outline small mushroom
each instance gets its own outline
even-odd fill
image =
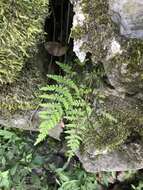
[[[66,53],[67,49],[67,47],[62,45],[60,42],[48,41],[50,42],[46,42],[45,44],[45,48],[48,52],[50,55],[59,57],[64,55]]]

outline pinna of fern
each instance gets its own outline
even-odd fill
[[[76,84],[75,83],[70,77],[72,76],[69,74],[73,72],[69,72],[71,68],[69,67],[65,64],[57,64],[66,72],[66,76],[54,75],[48,75],[48,77],[56,82],[56,84],[52,85],[48,85],[44,87],[41,88],[42,94],[40,97],[43,101],[44,102],[39,105],[44,109],[40,112],[41,123],[39,127],[40,131],[39,135],[35,144],[37,144],[45,139],[48,135],[49,130],[53,128],[59,123],[60,123],[61,119],[65,119],[66,120],[65,127],[65,132],[67,143],[67,147],[69,148],[68,153],[67,151],[69,157],[75,156],[74,155],[76,151],[79,147],[82,140],[81,136],[82,130],[84,130],[87,117],[90,113],[91,111],[90,107],[86,102],[82,96],[80,95],[80,91]]]

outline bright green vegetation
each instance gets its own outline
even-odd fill
[[[0,80],[0,95],[0,115],[6,117],[6,116],[10,117],[13,113],[18,112],[21,110],[25,111],[35,109],[38,103],[38,99],[36,97],[40,86],[44,81],[38,66],[36,63],[37,59],[35,55],[37,51],[37,42],[43,38],[44,34],[43,30],[44,20],[48,13],[48,1],[42,0],[34,0],[30,1],[24,0],[13,1],[9,0],[8,1],[2,0],[0,3],[0,11],[1,9],[0,18]]]
[[[59,143],[49,138],[47,143],[43,143],[36,147],[34,145],[34,134],[24,133],[7,130],[3,130],[1,127],[0,132],[0,157],[1,161],[0,166],[0,188],[5,190],[9,190],[13,188],[16,190],[30,190],[28,189],[37,190],[76,190],[88,190],[86,189],[95,190],[99,190],[99,188],[104,187],[105,190],[108,190],[110,183],[111,178],[115,179],[115,173],[103,173],[91,174],[86,172],[77,161],[73,160],[67,167],[64,166],[65,162],[56,154],[55,154],[58,149],[62,148]],[[142,176],[141,172],[123,172],[123,178],[124,182],[119,186],[120,190],[141,190],[142,184]]]
[[[44,92],[43,93],[40,97],[43,101],[44,102],[40,105],[43,107],[43,111],[40,112],[41,123],[40,128],[40,133],[36,142],[36,144],[40,142],[46,138],[50,129],[55,127],[63,119],[65,122],[65,133],[67,141],[67,145],[69,148],[68,154],[70,158],[71,157],[74,156],[75,152],[79,149],[80,144],[82,141],[82,136],[83,132],[88,126],[89,125],[87,121],[90,116],[91,112],[90,104],[89,103],[85,101],[84,96],[85,98],[86,93],[88,93],[88,89],[83,86],[82,88],[77,86],[73,79],[76,74],[75,72],[72,72],[72,68],[66,64],[58,63],[57,63],[66,74],[65,76],[55,75],[48,75],[48,79],[49,78],[57,82],[56,83],[56,84],[46,86],[40,89]]]
[[[39,35],[42,31],[42,25],[41,25],[44,20],[44,16],[47,11],[48,5],[47,1],[43,0],[35,0],[29,1],[25,0],[11,1],[0,0],[0,31],[1,29],[0,36],[0,84],[13,82],[16,78],[24,65],[25,62],[28,57],[32,55],[35,50],[35,43],[37,39],[38,33]]]

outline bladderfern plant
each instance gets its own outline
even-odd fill
[[[61,63],[57,63],[66,74],[64,75],[66,76],[56,75],[48,75],[48,77],[56,82],[56,84],[52,85],[48,85],[44,87],[40,88],[43,94],[39,97],[43,99],[43,104],[42,102],[41,106],[43,109],[40,113],[41,123],[39,129],[40,127],[40,133],[35,144],[37,144],[42,141],[47,137],[49,130],[53,128],[57,125],[59,124],[62,119],[65,121],[65,131],[67,143],[67,146],[69,149],[67,153],[69,157],[70,158],[75,155],[75,153],[79,147],[82,140],[82,132],[87,126],[86,127],[86,122],[88,118],[91,113],[91,109],[90,106],[83,97],[84,92],[85,94],[84,88],[78,88],[78,87],[73,80],[74,74],[75,74],[68,65]]]

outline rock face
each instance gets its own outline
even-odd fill
[[[143,153],[142,149],[143,145],[141,142],[136,142],[138,143],[131,143],[127,145],[122,145],[121,149],[119,150],[117,150],[111,153],[101,154],[98,155],[94,155],[87,153],[84,152],[84,154],[79,153],[77,154],[80,160],[83,164],[84,168],[89,172],[96,173],[94,172],[107,171],[124,171],[131,170],[136,169],[134,170],[141,169],[143,166]]]
[[[71,0],[75,8],[80,7],[80,14],[84,15],[84,20],[78,24],[78,15],[75,11],[76,25],[73,25],[73,30],[74,40],[81,42],[80,50],[85,53],[90,52],[93,64],[98,65],[103,65],[108,82],[105,88],[99,88],[93,96],[94,102],[94,110],[90,119],[93,127],[89,129],[85,133],[83,145],[77,154],[86,170],[90,172],[123,170],[138,169],[143,168],[143,154],[142,150],[143,146],[143,70],[143,24],[142,20],[143,16],[143,0],[89,0]]]
[[[0,126],[4,126],[6,128],[16,128],[21,130],[34,131],[39,131],[40,120],[39,115],[39,111],[37,110],[33,110],[35,111],[27,111],[27,112],[23,114],[24,113],[18,114],[13,114],[11,117],[7,118],[0,116]],[[49,136],[57,140],[60,140],[60,135],[63,131],[63,124],[62,120],[58,125],[53,128],[54,129],[49,130]]]
[[[115,57],[111,61],[104,63],[104,67],[108,76],[108,78],[112,86],[113,86],[120,91],[123,91],[127,93],[132,94],[138,93],[143,91],[143,79],[142,75],[143,71],[143,50],[142,46],[143,32],[143,1],[139,0],[110,0],[109,3],[109,11],[111,15],[112,20],[116,23],[117,23],[120,28],[120,34],[123,35],[128,38],[126,44],[122,47],[123,49],[121,54]],[[137,40],[128,40],[131,38],[139,39]]]
[[[134,38],[142,38],[143,40],[143,1],[141,0],[109,0],[110,8],[110,12],[112,16],[113,21],[117,23],[120,27],[120,30],[121,34],[127,37]]]

